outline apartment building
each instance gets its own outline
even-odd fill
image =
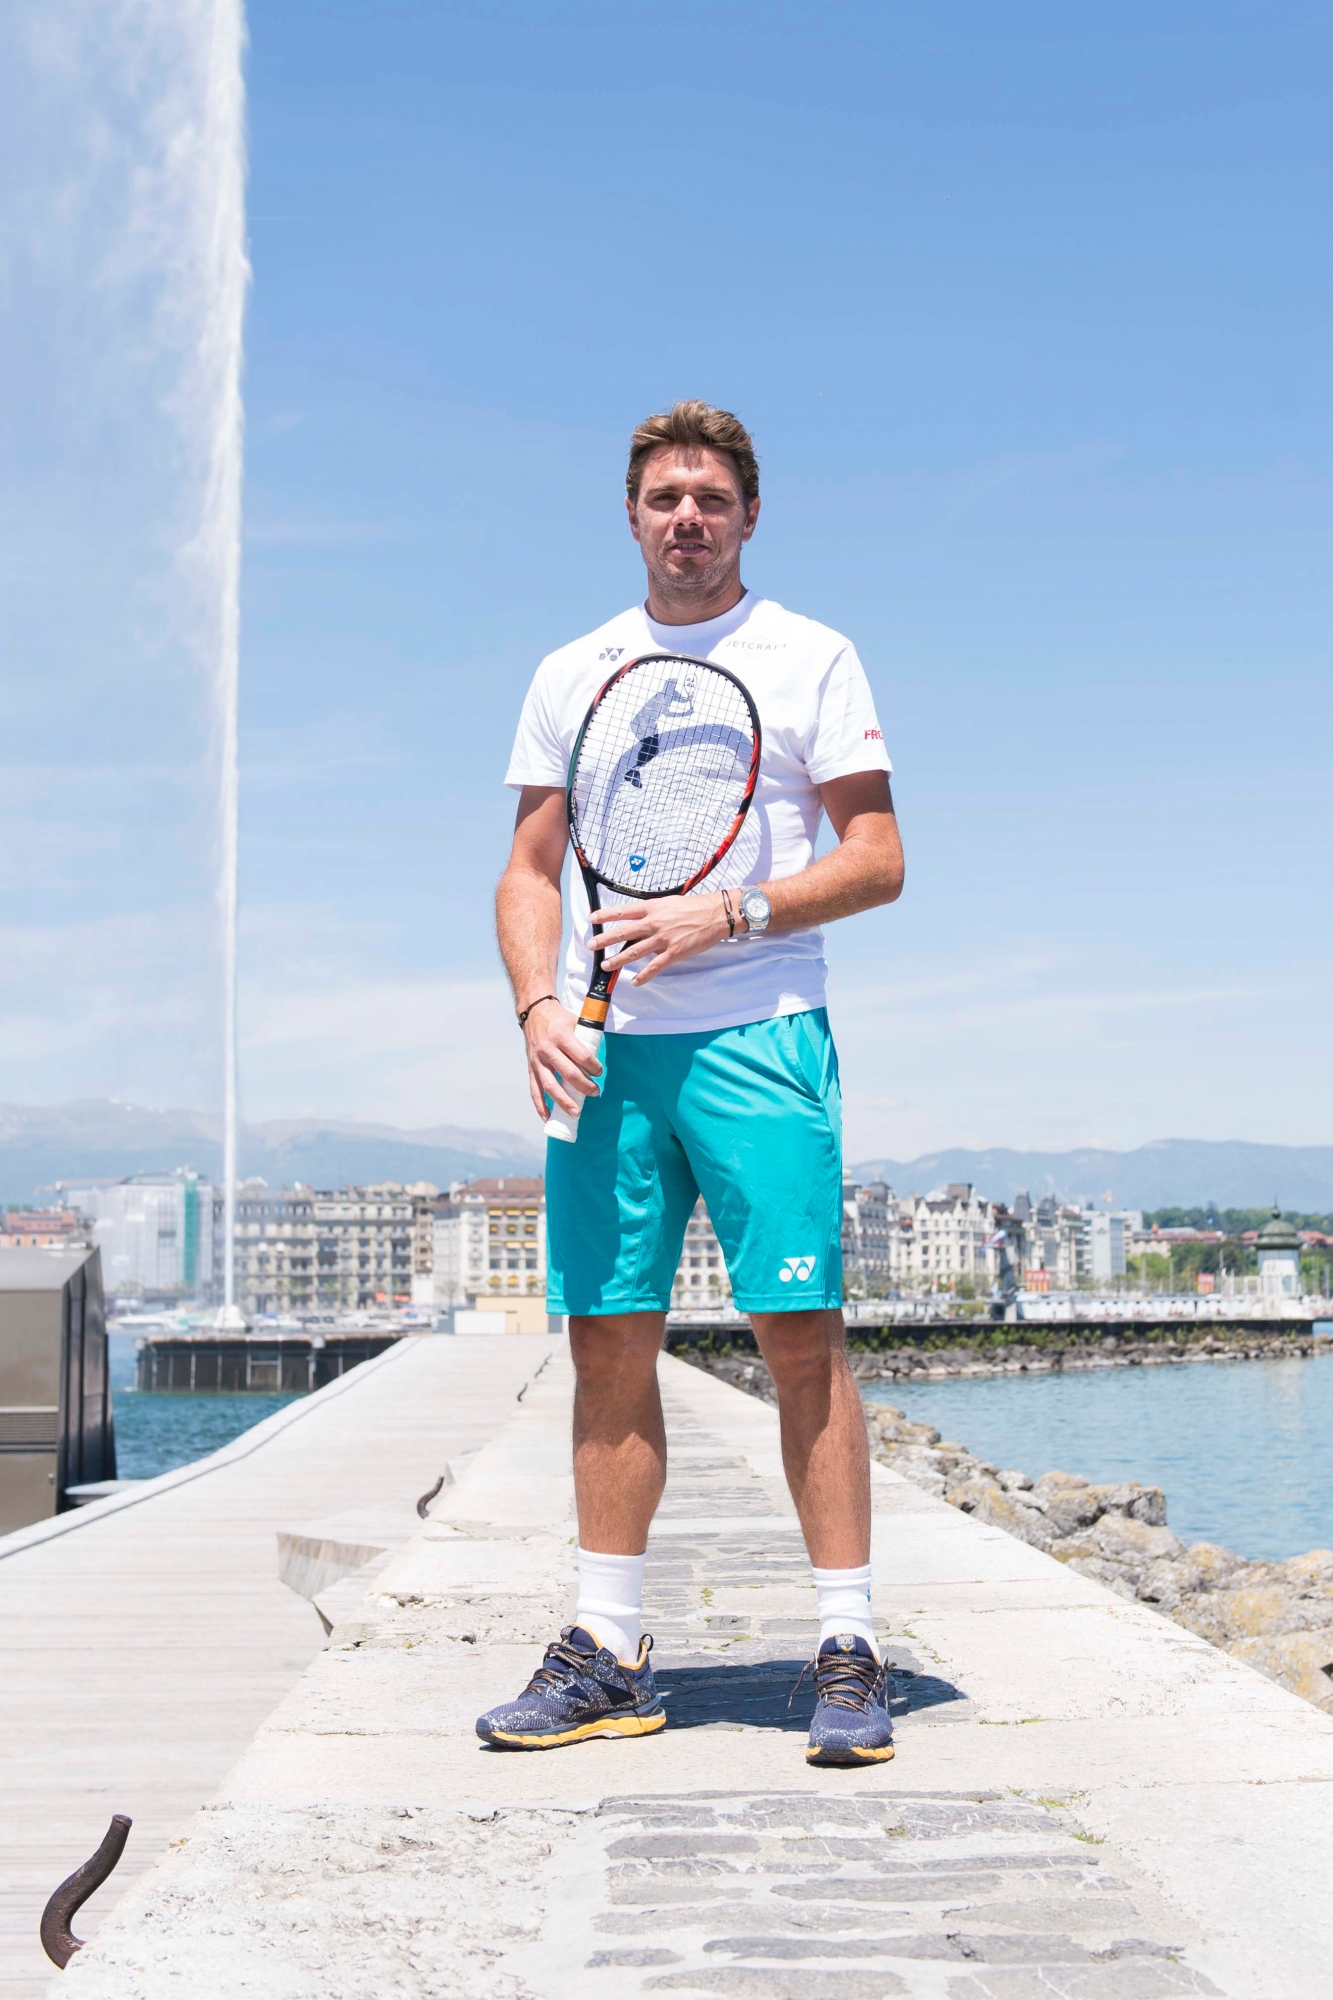
[[[456,1186],[432,1204],[434,1301],[439,1308],[468,1307],[480,1296],[545,1296],[546,1286],[545,1202],[543,1178],[505,1176]]]
[[[904,1232],[898,1202],[892,1189],[881,1180],[862,1185],[848,1179],[843,1184],[842,1257],[845,1289],[849,1297],[884,1297],[898,1282]]]
[[[970,1280],[978,1289],[988,1288],[998,1271],[998,1254],[987,1246],[994,1231],[994,1205],[977,1194],[972,1184],[952,1184],[923,1196],[912,1195],[898,1204],[899,1228],[896,1282],[906,1287],[939,1286],[960,1279]]]
[[[238,1189],[235,1245],[237,1301],[243,1312],[258,1314],[338,1312],[411,1302],[415,1197],[393,1182],[324,1192],[302,1187],[271,1191],[261,1182],[248,1182]]]
[[[723,1254],[702,1197],[696,1203],[688,1223],[680,1261],[673,1284],[671,1302],[672,1310],[731,1307],[732,1291]]]

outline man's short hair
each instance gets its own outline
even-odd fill
[[[652,454],[662,448],[711,449],[726,453],[732,459],[747,504],[757,497],[759,490],[758,462],[750,435],[736,415],[696,399],[677,402],[670,411],[651,415],[637,426],[631,439],[625,490],[632,504],[637,501],[644,464]]]

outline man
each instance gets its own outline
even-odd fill
[[[688,1217],[702,1192],[726,1258],[736,1304],[748,1313],[778,1394],[784,1467],[815,1574],[820,1624],[810,1762],[854,1764],[891,1758],[892,1738],[870,1608],[868,1451],[861,1401],[845,1358],[841,1310],[841,1174],[839,1074],[825,1010],[821,923],[896,899],[903,863],[889,787],[890,766],[864,672],[848,640],[745,589],[739,559],[759,520],[758,468],[750,436],[732,414],[690,401],[642,423],[632,437],[626,490],[629,525],[647,567],[647,601],[544,659],[528,693],[506,782],[521,792],[512,852],[496,896],[499,939],[524,1033],[531,1095],[539,1114],[582,1106],[576,1145],[548,1144],[548,1305],[567,1314],[575,1373],[574,1464],[579,1530],[577,1610],[522,1696],[480,1718],[477,1732],[496,1747],[546,1748],[595,1736],[652,1734],[666,1723],[641,1628],[646,1537],[666,1481],[666,1446],[655,1366]],[[599,1062],[573,1032],[590,965],[590,914],[573,871],[573,937],[559,994],[556,967],[562,929],[561,878],[567,845],[564,788],[573,742],[591,700],[617,664],[657,650],[713,659],[742,678],[759,708],[763,740],[760,778],[745,838],[697,892],[598,912],[601,939],[622,965]],[[817,861],[812,850],[821,813],[827,813],[839,845]]]

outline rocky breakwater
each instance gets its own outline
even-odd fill
[[[1031,1544],[1126,1597],[1136,1598],[1333,1715],[1333,1550],[1318,1550],[1283,1561],[1249,1561],[1214,1543],[1186,1544],[1170,1529],[1162,1490],[1132,1482],[1099,1486],[1075,1474],[1053,1470],[1034,1480],[1023,1472],[996,1468],[896,1409],[878,1403],[866,1411],[872,1455],[923,1489]],[[764,1393],[764,1385],[737,1380],[737,1385]]]
[[[1125,1327],[1103,1335],[1094,1328],[1043,1327],[1038,1323],[1003,1325],[979,1321],[959,1323],[946,1334],[936,1328],[916,1341],[895,1346],[892,1329],[885,1329],[874,1346],[853,1344],[866,1339],[865,1329],[851,1328],[848,1359],[858,1379],[887,1381],[954,1376],[1072,1372],[1118,1367],[1159,1366],[1175,1363],[1310,1358],[1318,1344],[1311,1327],[1280,1331],[1176,1325]]]

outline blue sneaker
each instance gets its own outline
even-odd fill
[[[806,1756],[808,1764],[850,1766],[890,1760],[894,1756],[891,1721],[885,1701],[887,1671],[861,1636],[841,1633],[825,1640],[818,1650],[813,1668],[819,1697],[811,1725]]]
[[[666,1717],[649,1662],[652,1639],[645,1636],[635,1665],[622,1664],[585,1629],[577,1626],[563,1629],[560,1640],[548,1646],[543,1662],[517,1701],[497,1707],[478,1719],[475,1730],[484,1741],[503,1749],[546,1749],[601,1736],[624,1737],[654,1734],[665,1727]]]

